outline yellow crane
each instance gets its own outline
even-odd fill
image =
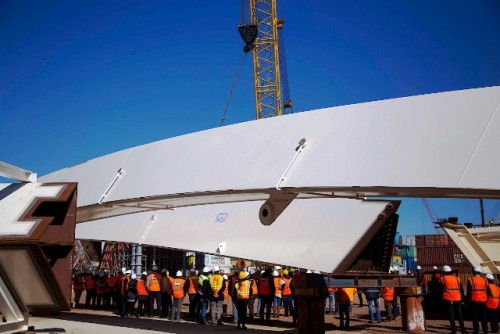
[[[238,30],[245,44],[244,51],[248,52],[252,51],[253,59],[254,81],[256,108],[256,118],[259,119],[277,116],[292,112],[292,104],[289,92],[285,57],[283,43],[284,43],[282,31],[285,20],[277,19],[277,15],[276,0],[247,0],[248,8],[242,0],[242,23],[239,25]],[[245,7],[249,9],[248,15],[245,15]]]

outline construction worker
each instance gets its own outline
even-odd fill
[[[283,269],[283,276],[282,278],[285,283],[282,290],[282,301],[284,308],[284,316],[287,317],[293,314],[293,303],[292,305],[293,298],[292,291],[290,286],[292,282],[292,279],[287,269]],[[332,295],[333,297],[333,292]]]
[[[138,278],[137,283],[137,300],[138,302],[137,311],[135,314],[136,317],[143,317],[147,311],[148,307],[149,293],[148,294],[147,283],[147,273],[146,271],[142,272],[142,273],[140,278]]]
[[[249,273],[242,271],[240,271],[238,280],[235,285],[235,289],[237,297],[238,320],[237,327],[243,329],[247,329],[246,324],[245,326],[246,320],[246,313],[248,305],[248,301],[252,293],[252,281],[248,279]]]
[[[457,316],[462,334],[466,333],[461,307],[464,293],[460,278],[453,275],[452,270],[448,265],[444,265],[442,269],[444,274],[440,279],[440,283],[443,288],[442,298],[447,307],[448,316],[450,323],[451,329],[451,333],[456,334],[455,314]]]
[[[280,316],[282,305],[282,289],[285,284],[285,281],[281,279],[280,273],[276,270],[275,269],[272,273],[275,288],[275,292],[273,302],[273,317],[279,318]],[[277,267],[280,268],[282,267]]]
[[[225,280],[225,284],[227,281],[227,283],[226,287],[228,291],[226,292],[230,297],[232,304],[232,309],[233,323],[236,324],[238,323],[238,316],[237,301],[237,297],[235,289],[235,285],[238,279],[238,273],[233,272],[233,273],[229,278],[228,276],[228,280]]]
[[[473,329],[475,334],[479,332],[479,323],[480,321],[483,333],[487,333],[487,317],[486,304],[488,299],[487,294],[488,281],[481,276],[482,268],[481,266],[475,266],[473,269],[473,276],[468,279],[467,286],[467,296],[472,317]]]
[[[198,298],[200,306],[199,309],[199,324],[203,325],[207,325],[206,317],[207,309],[207,304],[211,299],[213,291],[210,285],[209,279],[208,275],[210,274],[210,270],[208,267],[204,267],[203,270],[198,279]]]
[[[370,318],[369,324],[374,322],[374,314],[373,309],[375,306],[375,314],[379,323],[381,322],[380,301],[379,302],[380,294],[380,289],[378,288],[365,288],[364,291],[366,297],[369,310],[369,314]]]
[[[227,275],[223,275],[223,283],[225,287],[224,291],[224,295],[223,308],[222,314],[224,317],[227,316],[227,311],[228,305],[226,302],[229,298],[230,297],[229,292],[229,279]]]
[[[92,275],[94,274],[90,273],[89,274],[85,276],[86,301],[86,308],[96,308],[96,299],[97,279],[97,275]]]
[[[177,321],[182,319],[180,318],[182,306],[186,291],[185,285],[185,281],[182,277],[182,271],[178,270],[175,277],[172,282],[172,286],[173,304],[172,308],[171,317],[172,321]]]
[[[498,320],[498,312],[500,301],[500,289],[495,283],[493,275],[490,273],[486,274],[486,278],[488,281],[488,288],[487,292],[488,298],[486,308],[487,306],[487,313],[490,323],[490,328],[492,333],[498,333],[499,329]]]
[[[96,281],[96,290],[97,308],[100,309],[102,308],[105,309],[107,308],[106,304],[106,300],[105,298],[108,291],[106,277],[105,273],[101,272],[98,277]]]
[[[80,301],[84,288],[84,284],[85,282],[81,271],[79,271],[74,274],[72,281],[72,286],[74,293],[74,307],[79,309],[80,305]]]
[[[121,290],[120,292],[121,282],[125,275],[126,268],[122,268],[122,269],[118,271],[118,273],[116,277],[116,285],[114,289],[113,300],[114,298],[114,309],[116,310],[117,314],[120,314],[121,310]]]
[[[124,276],[120,282],[120,297],[121,303],[120,316],[123,318],[128,317],[128,309],[127,296],[130,280],[131,282],[131,275],[132,271],[130,270],[126,270]]]
[[[169,271],[165,268],[162,268],[161,273],[160,285],[162,310],[161,315],[162,318],[166,318],[171,311],[172,305],[172,282],[173,278],[169,275]]]
[[[198,307],[199,302],[198,301],[198,278],[197,272],[193,267],[190,271],[190,275],[188,279],[186,281],[187,288],[187,292],[189,297],[189,316],[191,321],[195,321],[197,312],[196,311]]]
[[[137,298],[137,277],[135,273],[130,274],[130,280],[128,286],[126,297],[127,302],[126,313],[125,317],[129,318],[129,317],[133,315],[135,311],[135,305]]]
[[[350,311],[352,307],[352,303],[354,298],[354,293],[356,292],[356,288],[338,288],[338,303],[340,322],[340,329],[349,330],[350,316]],[[345,317],[345,323],[343,322]]]
[[[154,301],[156,300],[157,313],[156,313],[159,318],[162,314],[161,309],[162,309],[161,300],[161,289],[160,284],[161,276],[158,271],[158,267],[154,264],[152,268],[152,273],[147,276],[147,284],[149,300],[149,304],[148,315],[150,318],[154,316]]]
[[[116,275],[112,272],[106,277],[107,293],[105,298],[106,300],[106,304],[109,309],[114,309],[116,304],[116,293],[118,285],[118,280]]]
[[[256,278],[258,278],[258,276],[257,272],[254,268],[250,268],[249,272],[250,278],[249,278],[252,283],[251,287],[252,291],[248,302],[248,306],[249,316],[250,320],[254,320],[255,316],[255,301],[258,295],[258,291]]]
[[[384,301],[384,305],[386,312],[386,320],[390,322],[393,318],[393,312],[392,308],[393,304],[395,289],[392,287],[383,287],[381,291],[381,296]]]
[[[258,284],[259,297],[261,302],[259,311],[260,323],[264,325],[264,320],[267,325],[270,325],[271,309],[275,292],[274,280],[272,274],[272,268],[267,268],[261,275],[259,279]],[[264,309],[266,310],[266,315],[264,319]]]
[[[223,277],[220,273],[220,269],[218,266],[214,266],[213,273],[209,278],[210,285],[212,289],[213,293],[211,300],[211,316],[213,325],[222,325],[222,307],[224,299],[224,294],[225,286],[223,283]]]

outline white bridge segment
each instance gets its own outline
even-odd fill
[[[237,124],[167,139],[121,151],[52,173],[41,178],[42,182],[61,181],[75,181],[79,183],[78,210],[77,220],[81,221],[140,211],[202,204],[266,199],[276,186],[295,155],[299,140],[305,138],[306,142],[302,152],[293,163],[280,187],[286,191],[299,193],[299,197],[318,195],[337,196],[390,196],[500,198],[500,154],[496,154],[500,140],[500,86],[433,94],[329,108]]]
[[[370,241],[385,221],[378,220],[377,216],[384,211],[388,201],[366,201],[347,199],[298,199],[293,201],[272,225],[265,226],[260,223],[257,212],[264,201],[207,205],[168,210],[140,213],[77,224],[76,235],[77,239],[100,240],[108,240],[149,245],[214,254],[244,259],[256,260],[330,272],[343,273]],[[218,249],[221,244],[223,249]]]

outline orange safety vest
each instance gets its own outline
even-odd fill
[[[225,288],[224,293],[223,292],[225,298],[227,298],[229,295],[228,287],[229,283],[229,281],[227,280],[224,281]]]
[[[488,299],[486,305],[488,309],[494,309],[492,310],[498,309],[500,302],[500,288],[494,284],[490,282],[489,287],[491,294]]]
[[[487,298],[486,289],[488,285],[488,283],[486,279],[479,276],[474,276],[470,278],[469,279],[469,283],[472,288],[471,299],[474,302],[486,302]]]
[[[235,284],[237,296],[237,299],[244,300],[248,300],[250,297],[250,293],[251,283],[249,280],[245,279],[245,280],[238,282]]]
[[[196,277],[191,277],[189,278],[190,282],[188,290],[188,294],[190,295],[197,294],[199,288],[198,287],[198,278]]]
[[[136,287],[137,291],[137,295],[140,296],[148,296],[148,291],[146,286],[146,282],[142,279],[139,279],[138,278]]]
[[[107,284],[108,288],[112,291],[116,291],[118,287],[117,284],[118,280],[116,276],[108,276],[106,279]]]
[[[123,295],[124,294],[128,291],[128,287],[130,280],[131,279],[125,276],[124,276],[121,281],[120,284],[120,291]]]
[[[172,284],[173,293],[173,297],[178,299],[180,298],[184,298],[184,288],[185,280],[181,278],[174,278]]]
[[[261,277],[259,279],[259,286],[260,294],[263,295],[270,295],[271,293],[271,286],[270,279],[269,277],[265,278]]]
[[[252,284],[251,285],[252,291],[252,295],[255,296],[258,294],[258,288],[255,280],[253,279],[251,279]]]
[[[108,290],[106,281],[104,280],[99,279],[97,282],[97,289],[96,291],[97,295],[101,295],[105,294]]]
[[[158,277],[159,275],[155,273],[151,273],[147,278],[148,287],[150,292],[159,292],[160,290],[160,283],[159,281],[160,277]]]
[[[275,290],[275,294],[280,294],[282,293],[281,284],[282,286],[281,282],[281,278],[279,277],[274,277]]]
[[[83,285],[84,282],[81,276],[79,275],[75,276],[74,275],[73,284],[73,290],[76,291],[83,291],[84,288]]]
[[[440,282],[443,286],[444,288],[442,298],[446,301],[461,301],[461,296],[460,289],[459,287],[461,283],[459,278],[452,275],[445,275],[441,277]]]
[[[210,276],[209,281],[211,286],[214,293],[215,294],[219,294],[217,293],[221,290],[223,282],[223,277],[219,274],[214,274]]]
[[[394,295],[395,291],[394,288],[388,287],[383,287],[381,291],[381,297],[386,301],[393,301],[394,299]]]
[[[167,278],[167,294],[172,295],[173,290],[172,288],[173,278],[170,276],[166,276]]]
[[[282,295],[285,296],[291,295],[292,293],[290,286],[292,279],[291,277],[289,278],[284,277],[283,279],[285,282],[285,284],[282,290]]]
[[[88,275],[90,276],[86,276],[85,281],[86,288],[87,290],[91,290],[96,288],[96,283],[95,279],[92,276]]]

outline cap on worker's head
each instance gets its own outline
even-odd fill
[[[205,266],[203,269],[203,273],[209,273],[210,272],[210,268]]]
[[[438,270],[437,266],[433,266],[432,270],[433,269],[434,270]]]
[[[482,271],[482,267],[480,266],[476,266],[473,268],[473,272],[476,273],[481,273]]]
[[[417,265],[416,269],[419,270],[421,270],[421,266]]]
[[[272,272],[272,276],[277,277],[279,275],[277,271],[275,270]]]
[[[220,270],[219,266],[214,266],[213,271],[216,272],[220,272]]]
[[[449,265],[444,265],[442,269],[444,273],[445,272],[450,272],[452,271],[451,267],[447,266]]]
[[[132,273],[131,278],[132,279],[136,279],[137,277],[135,273]]]
[[[485,277],[486,277],[486,279],[490,280],[494,280],[494,276],[490,273],[487,273]]]
[[[238,276],[240,280],[241,279],[247,278],[246,277],[246,273],[244,271],[240,271]]]
[[[284,269],[283,271],[283,275],[288,275],[288,273],[289,273],[287,269]]]
[[[179,269],[176,273],[176,277],[181,277],[182,275],[182,273]]]

